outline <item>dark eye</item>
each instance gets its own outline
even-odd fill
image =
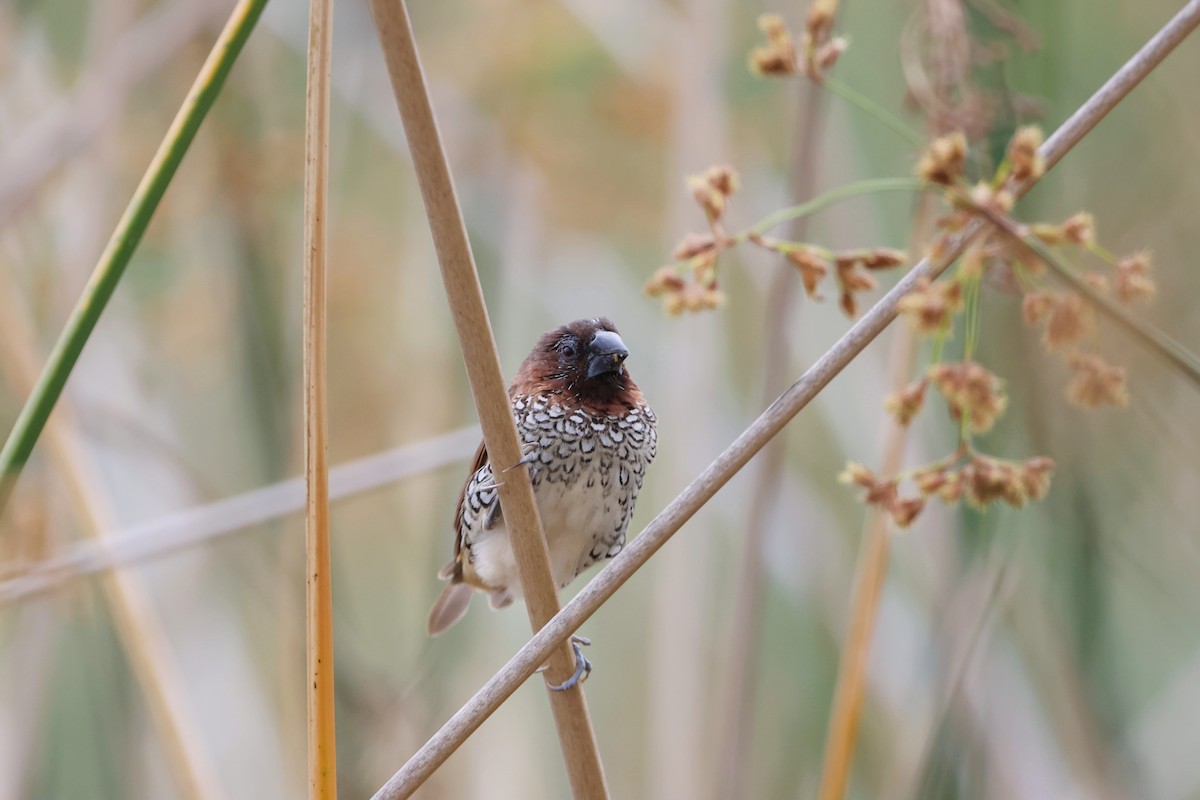
[[[569,360],[575,358],[576,354],[576,349],[571,343],[563,343],[560,348],[560,353],[562,357]]]

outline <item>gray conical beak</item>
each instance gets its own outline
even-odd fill
[[[629,352],[619,335],[611,331],[601,330],[594,335],[589,345],[588,366],[587,378],[591,379],[604,374],[619,371],[623,362],[628,357]]]

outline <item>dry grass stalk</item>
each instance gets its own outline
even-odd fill
[[[840,662],[826,740],[818,800],[839,800],[844,796],[849,777],[864,697],[867,660],[883,587],[886,578],[892,522],[890,514],[874,508],[868,515],[867,530],[861,545],[855,569],[849,627]],[[898,330],[893,349],[895,368],[893,385],[900,389],[908,382],[915,358],[916,337],[907,325]],[[898,424],[887,414],[889,422],[881,469],[890,474],[900,470],[907,438],[907,428]],[[923,207],[929,209],[929,198],[924,198]]]
[[[735,594],[722,699],[720,797],[734,797],[744,794],[754,717],[752,684],[759,655],[763,592],[762,548],[769,514],[774,509],[783,473],[786,440],[782,436],[771,441],[764,449],[757,472],[743,537],[741,563]],[[786,327],[793,317],[799,286],[794,270],[778,270],[767,297],[765,354],[762,363],[764,406],[785,389],[792,351]],[[796,205],[814,197],[818,170],[820,132],[824,124],[825,90],[809,80],[797,83],[802,97],[797,116],[799,139],[791,170],[792,200]],[[805,241],[809,216],[795,220],[788,237],[795,241]]]
[[[182,797],[192,800],[215,800],[222,796],[217,773],[188,705],[183,681],[166,637],[152,609],[153,604],[136,577],[118,570],[105,574],[100,582],[115,628],[134,675],[143,692],[171,774]],[[48,456],[67,488],[67,498],[83,533],[102,549],[107,541],[105,532],[113,529],[111,508],[99,489],[101,482],[89,457],[80,446],[69,406],[62,406],[48,423]],[[39,374],[33,354],[34,339],[27,317],[14,303],[18,296],[7,271],[0,266],[0,365],[12,385],[28,392]]]
[[[337,795],[334,662],[327,443],[326,296],[326,240],[331,54],[332,0],[310,0],[305,140],[304,194],[304,383],[306,511],[307,728],[309,796],[311,800],[334,800]]]
[[[375,800],[409,797],[537,668],[557,648],[629,579],[668,539],[869,344],[896,317],[898,300],[914,289],[920,279],[934,280],[985,227],[976,220],[957,236],[935,264],[924,258],[845,333],[830,349],[658,515],[631,543],[508,661],[375,795]],[[1200,0],[1192,0],[1134,55],[1046,141],[1040,150],[1048,171],[1164,59],[1200,22]],[[1018,188],[1027,190],[1032,182]]]
[[[402,0],[372,0],[371,5],[417,176],[491,462],[503,468],[519,464],[522,454],[499,360],[473,258],[425,83],[406,8]],[[547,547],[526,469],[508,470],[499,490],[533,630],[539,629],[560,610],[557,589],[551,575]],[[550,693],[550,700],[574,796],[578,798],[606,798],[608,789],[581,685],[567,691]],[[558,685],[575,672],[575,658],[572,648],[564,640],[551,654],[545,680]]]

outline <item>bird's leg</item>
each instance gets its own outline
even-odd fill
[[[572,635],[570,639],[576,662],[576,669],[573,675],[560,684],[546,684],[550,690],[559,692],[569,690],[581,682],[586,680],[592,669],[592,664],[583,654],[581,646],[588,646],[592,643],[588,638],[576,635]],[[545,665],[537,671],[542,672],[549,665]]]

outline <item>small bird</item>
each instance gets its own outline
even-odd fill
[[[508,391],[515,420],[547,541],[553,577],[560,589],[597,561],[617,555],[622,548],[646,470],[656,455],[656,417],[624,365],[629,352],[612,322],[602,317],[575,321],[543,334],[522,364]],[[517,566],[497,493],[497,477],[482,444],[458,501],[454,519],[454,557],[438,574],[449,582],[430,611],[428,633],[436,637],[465,615],[473,590],[486,592],[492,609],[503,608],[522,595]],[[575,647],[580,664],[587,663]],[[500,481],[507,465],[500,465]]]

